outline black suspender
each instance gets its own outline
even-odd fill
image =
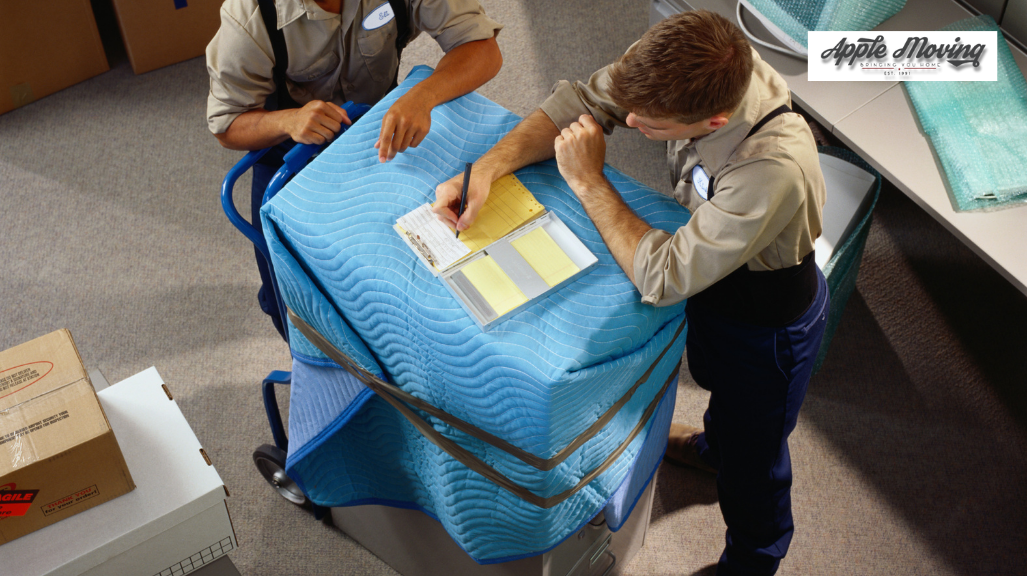
[[[748,133],[745,138],[748,138],[757,132],[770,121],[780,115],[785,113],[792,112],[789,106],[783,105],[773,110],[756,123]]]
[[[274,94],[265,102],[265,109],[272,110],[278,110],[296,108],[301,107],[289,94],[286,82],[286,71],[288,67],[288,55],[283,31],[277,27],[277,13],[274,0],[257,0],[265,26],[271,42],[275,62],[272,75],[276,90]]]
[[[398,34],[396,40],[397,59],[401,58],[403,50],[409,42],[412,32],[410,27],[409,16],[407,9],[407,0],[388,0],[393,11],[395,21],[397,25]],[[394,88],[398,85],[398,77],[399,69],[398,66],[391,86]]]
[[[743,141],[757,132],[771,120],[782,114],[792,112],[789,106],[783,105],[770,112],[755,124],[743,139]],[[712,199],[714,194],[714,182],[715,176],[710,178],[708,185],[707,200]]]
[[[288,67],[288,55],[283,32],[277,27],[277,13],[274,0],[258,0],[262,18],[270,39],[273,51],[275,62],[272,75],[277,90],[264,105],[267,110],[279,110],[301,107],[290,95],[287,88],[285,73]],[[396,41],[397,57],[401,57],[402,51],[409,42],[412,32],[407,4],[407,0],[389,0],[396,21],[398,32]],[[393,84],[395,86],[398,80],[398,67]]]
[[[819,284],[814,252],[809,252],[798,265],[778,270],[755,272],[749,270],[745,264],[707,288],[689,298],[689,305],[703,306],[715,311],[724,317],[759,326],[778,327],[792,323],[806,311],[816,295]],[[754,125],[745,138],[753,135],[775,117],[793,111],[787,106],[782,106],[769,113]],[[713,198],[713,177],[709,181],[708,198]]]
[[[407,5],[407,0],[388,0],[392,7],[398,30],[398,35],[396,41],[397,54],[400,58],[403,50],[409,42],[411,34],[410,20]]]

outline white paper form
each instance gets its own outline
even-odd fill
[[[454,231],[442,223],[438,221],[429,204],[423,204],[416,209],[398,219],[397,224],[408,236],[412,242],[427,251],[425,255],[437,269],[443,270],[470,253],[470,249],[456,238]]]

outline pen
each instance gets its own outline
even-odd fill
[[[472,163],[467,161],[465,168],[464,175],[461,198],[458,215],[458,219],[462,216],[465,210],[470,177],[471,173]],[[456,238],[459,238],[459,229],[456,232]]]

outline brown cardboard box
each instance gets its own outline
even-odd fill
[[[223,0],[112,0],[130,62],[135,73],[139,74],[202,55],[220,26],[220,8]]]
[[[135,487],[120,449],[87,375],[69,331],[60,330],[0,353],[0,545],[129,492]]]
[[[14,109],[109,70],[89,0],[57,0],[43,5],[22,0],[0,0],[0,114]]]

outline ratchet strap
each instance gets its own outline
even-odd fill
[[[504,451],[534,468],[544,471],[552,470],[609,423],[620,409],[629,401],[640,386],[648,380],[652,372],[683,331],[685,324],[683,320],[670,341],[635,384],[595,422],[573,441],[551,458],[544,459],[529,453],[500,438],[442,410],[363,369],[297,315],[289,308],[288,315],[293,324],[312,344],[396,409],[425,437],[464,465],[524,500],[543,509],[551,508],[573,495],[611,466],[646,425],[670,384],[675,380],[680,364],[673,370],[624,441],[598,466],[583,477],[576,486],[550,497],[541,497],[514,482],[452,440],[444,436],[410,408],[420,410],[469,435]]]

